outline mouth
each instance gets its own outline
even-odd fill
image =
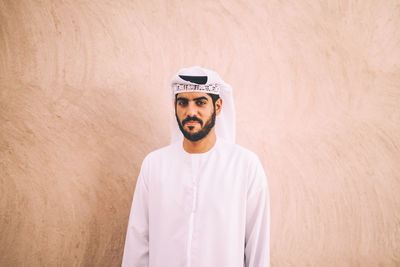
[[[185,122],[185,126],[187,123],[189,125],[200,124],[200,122],[191,120],[192,121],[189,121]]]
[[[197,121],[187,121],[185,124],[185,125],[190,131],[194,129],[196,125],[197,124],[201,124]]]

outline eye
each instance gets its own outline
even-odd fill
[[[186,106],[187,105],[187,101],[181,100],[179,100],[178,103],[179,106]]]
[[[196,103],[198,106],[201,106],[206,104],[206,101],[202,100],[197,100]]]

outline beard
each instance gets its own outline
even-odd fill
[[[194,133],[191,133],[185,130],[183,126],[186,122],[190,120],[194,120],[200,122],[201,126],[204,123],[199,119],[195,117],[188,117],[184,119],[181,123],[176,113],[175,113],[179,128],[186,139],[187,139],[193,142],[200,140],[207,136],[213,127],[214,127],[216,118],[216,114],[215,107],[213,113],[210,117],[199,131]]]

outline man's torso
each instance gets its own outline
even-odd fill
[[[150,153],[146,158],[147,172],[143,175],[149,191],[149,223],[150,267],[155,266],[175,267],[186,266],[189,258],[191,266],[226,267],[242,267],[244,259],[246,208],[247,191],[249,184],[249,173],[257,158],[252,152],[233,144],[218,140],[215,146],[208,152],[201,154],[190,154],[184,151],[181,144],[176,143]]]

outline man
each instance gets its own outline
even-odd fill
[[[180,70],[171,81],[172,100],[174,104],[176,120],[174,124],[170,145],[150,153],[143,161],[134,194],[128,226],[122,266],[146,267],[268,267],[270,262],[269,251],[270,219],[269,198],[267,182],[261,163],[255,154],[235,144],[235,117],[231,87],[214,72],[197,66]]]

